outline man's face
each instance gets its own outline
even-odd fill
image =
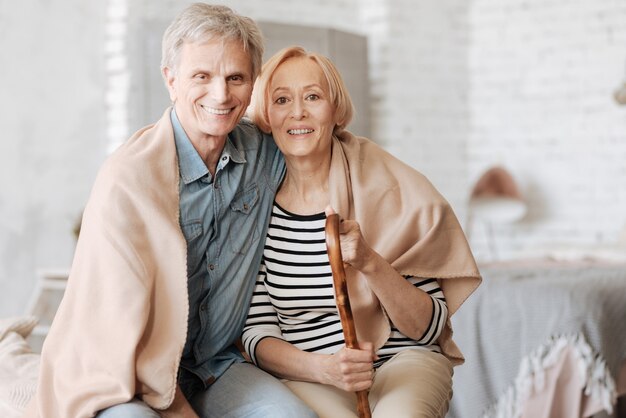
[[[171,100],[175,103],[175,109],[182,126],[192,142],[214,139],[223,140],[234,128],[244,114],[250,101],[253,85],[251,59],[239,41],[211,40],[203,42],[184,43],[179,54],[178,62],[175,68],[165,68],[164,71]]]

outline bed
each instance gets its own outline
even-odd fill
[[[604,416],[623,416],[623,398],[618,403],[616,398],[626,393],[626,264],[586,262],[565,263],[542,261],[538,262],[497,264],[482,267],[483,283],[453,318],[455,340],[466,356],[466,363],[454,370],[454,394],[447,418],[587,417],[600,413]]]

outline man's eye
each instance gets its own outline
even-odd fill
[[[203,80],[207,79],[207,76],[204,74],[197,74],[193,77],[198,80]]]
[[[241,83],[245,80],[244,79],[241,75],[230,76],[230,80],[236,83]]]

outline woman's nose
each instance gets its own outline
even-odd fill
[[[292,117],[297,120],[302,119],[305,115],[305,110],[303,102],[300,100],[294,100],[292,108]]]

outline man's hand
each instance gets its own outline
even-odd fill
[[[162,418],[199,418],[185,397],[181,390],[177,384],[176,391],[174,400],[169,408],[161,412],[160,414]]]

